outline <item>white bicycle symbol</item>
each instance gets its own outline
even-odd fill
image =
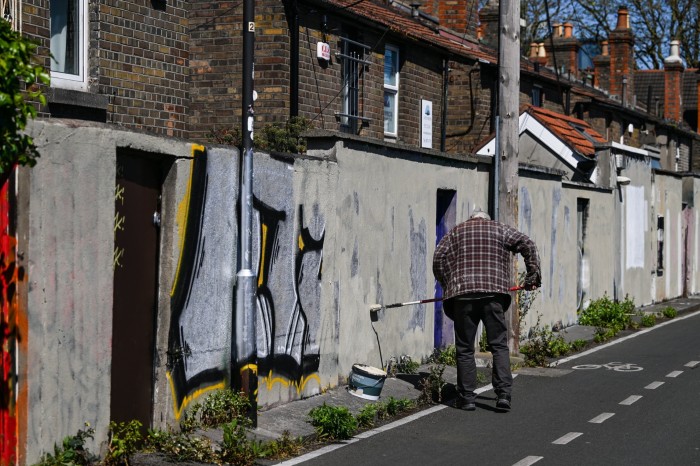
[[[599,365],[601,364],[585,364],[571,367],[572,369],[585,370],[589,370],[603,368],[620,372],[634,372],[644,370],[641,366],[629,363],[615,362],[608,362],[610,363]]]

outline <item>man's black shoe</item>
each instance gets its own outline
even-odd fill
[[[459,398],[455,401],[455,407],[462,410],[469,411],[475,411],[476,407],[475,402],[469,401]]]
[[[507,395],[499,395],[496,403],[496,407],[498,410],[505,411],[510,411],[511,407],[511,397]]]

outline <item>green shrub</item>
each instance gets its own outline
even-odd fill
[[[329,406],[324,403],[323,405],[312,409],[309,413],[311,419],[311,423],[316,429],[316,433],[319,439],[330,440],[341,440],[351,438],[357,430],[357,421],[346,407]]]
[[[307,146],[307,140],[300,135],[305,131],[311,129],[312,125],[310,120],[303,117],[296,116],[290,118],[286,123],[273,123],[265,125],[262,129],[255,131],[253,144],[256,149],[268,151],[291,153],[295,154],[306,152]],[[218,144],[233,145],[239,147],[242,145],[242,139],[240,126],[229,129],[220,129],[211,131],[208,136],[210,140]]]
[[[118,423],[111,421],[110,426],[108,449],[104,462],[108,465],[129,465],[131,455],[135,453],[143,441],[140,430],[143,424],[137,420],[133,420],[128,423],[122,422]]]
[[[428,376],[420,381],[421,392],[418,401],[423,404],[431,404],[435,402],[441,403],[444,388],[447,384],[443,376],[446,365],[443,362],[430,366],[430,372]]]
[[[180,427],[183,432],[191,432],[200,427],[214,427],[245,418],[250,407],[250,403],[247,396],[244,393],[235,391],[227,388],[215,391],[208,395],[203,403],[195,403],[188,410],[180,423]]]
[[[207,439],[191,436],[184,432],[172,432],[157,430],[149,430],[145,442],[145,447],[146,451],[153,451],[165,454],[171,460],[175,462],[184,462],[191,461],[205,463],[214,463],[216,460],[216,456],[210,441]]]
[[[37,110],[29,100],[34,100],[46,106],[47,101],[38,84],[49,85],[50,75],[42,66],[32,63],[39,44],[25,37],[19,32],[12,29],[10,22],[0,20],[0,75],[5,77],[0,81],[0,174],[7,174],[15,164],[34,166],[39,154],[32,138],[24,131],[29,119],[36,118]]]
[[[390,360],[387,368],[387,372],[390,377],[395,377],[398,373],[407,374],[417,374],[420,366],[420,363],[416,361],[413,361],[411,357],[407,355],[402,355],[397,360],[394,356]]]
[[[531,328],[529,338],[520,348],[520,352],[525,356],[525,364],[531,367],[543,367],[549,364],[549,359],[560,357],[567,354],[572,350],[571,345],[566,342],[561,335],[555,335],[548,325],[544,326],[540,325],[541,315],[539,315],[536,325]]]
[[[627,297],[621,302],[613,302],[606,294],[604,297],[591,302],[589,306],[579,314],[579,324],[584,325],[589,325],[612,330],[613,336],[622,330],[630,326],[631,318],[635,308],[633,300]]]
[[[641,325],[644,327],[653,327],[656,323],[656,316],[653,314],[644,314],[641,319]]]
[[[219,453],[220,459],[229,464],[242,465],[253,465],[257,458],[266,456],[267,451],[261,442],[248,440],[246,434],[246,425],[236,420],[223,425],[223,439]]]
[[[54,454],[45,453],[38,464],[38,466],[64,466],[69,465],[74,466],[85,466],[97,461],[98,458],[87,450],[85,447],[86,440],[94,438],[94,429],[86,423],[84,429],[78,430],[77,434],[73,436],[68,436],[64,438],[61,446],[54,445]]]
[[[662,312],[663,315],[667,318],[672,319],[676,317],[678,313],[676,309],[670,306],[664,308]]]
[[[447,366],[456,366],[456,345],[449,345],[444,348],[436,348],[431,356],[430,355],[429,362],[430,362]]]

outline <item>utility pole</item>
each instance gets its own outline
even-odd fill
[[[519,187],[518,168],[520,65],[520,0],[499,0],[499,17],[498,106],[496,123],[497,145],[498,149],[495,154],[494,169],[496,173],[494,185],[498,189],[497,202],[497,219],[501,222],[516,228],[518,227],[518,216],[519,206],[518,191]],[[509,345],[512,354],[519,351],[519,313],[516,300],[514,296],[510,320]],[[517,262],[514,260],[512,282],[517,278]]]
[[[243,84],[242,101],[242,140],[240,179],[240,223],[239,247],[240,267],[236,277],[236,309],[233,340],[236,348],[235,362],[232,375],[240,388],[248,397],[250,404],[249,417],[252,421],[254,427],[257,427],[257,392],[258,386],[256,332],[256,293],[255,286],[256,278],[252,268],[252,215],[253,195],[252,191],[253,171],[253,127],[254,123],[253,94],[255,29],[254,14],[254,0],[243,0],[243,63],[242,80]]]

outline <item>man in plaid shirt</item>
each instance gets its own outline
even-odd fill
[[[468,220],[458,225],[442,238],[436,249],[433,261],[433,273],[443,288],[445,314],[454,321],[458,376],[457,381],[458,398],[455,406],[470,411],[475,410],[476,368],[474,356],[474,345],[479,322],[483,321],[493,358],[492,383],[497,397],[496,408],[505,411],[510,410],[512,383],[506,321],[504,315],[511,303],[510,289],[513,285],[509,282],[512,272],[512,254],[518,253],[523,256],[527,271],[523,288],[534,289],[541,286],[540,264],[536,245],[528,236],[506,225],[490,219],[489,215],[477,208]]]

